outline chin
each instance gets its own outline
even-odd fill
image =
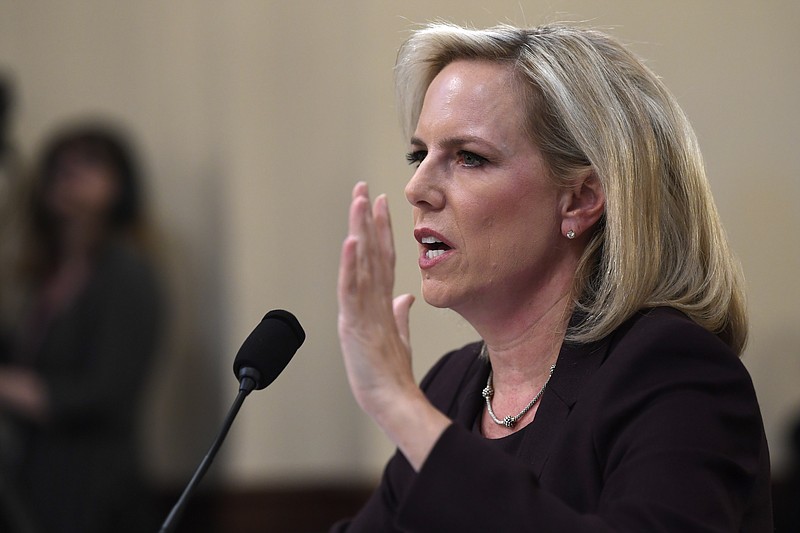
[[[426,303],[434,307],[443,309],[448,308],[452,308],[455,303],[454,295],[449,291],[447,287],[443,287],[439,284],[426,283],[424,280],[422,286],[422,296]]]
[[[438,300],[427,297],[423,294],[423,298],[427,304],[428,304],[433,307],[444,309],[449,308],[450,306],[443,302],[438,301]]]

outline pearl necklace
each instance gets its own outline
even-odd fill
[[[554,372],[556,365],[554,364],[550,366],[549,376],[541,388],[531,401],[515,416],[506,416],[503,420],[498,419],[493,410],[491,403],[492,398],[494,394],[493,383],[493,371],[490,370],[486,386],[482,391],[482,395],[485,399],[487,410],[490,416],[495,423],[506,427],[512,430],[516,424],[540,399],[544,392]],[[485,343],[482,352],[486,353]]]

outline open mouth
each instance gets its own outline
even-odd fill
[[[425,250],[424,256],[428,259],[433,259],[443,254],[447,251],[451,249],[451,247],[436,238],[432,236],[426,236],[421,238],[420,242],[424,246]]]

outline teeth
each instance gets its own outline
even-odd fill
[[[431,244],[440,243],[443,241],[440,241],[434,237],[430,236],[425,236],[427,237],[422,237],[421,242],[424,244]]]
[[[439,250],[429,250],[425,252],[425,257],[428,259],[432,259],[441,255],[445,253],[445,250]]]

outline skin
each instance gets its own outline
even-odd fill
[[[411,140],[410,160],[419,164],[405,191],[413,209],[415,238],[433,236],[447,244],[446,252],[434,258],[426,257],[427,246],[419,244],[423,299],[434,306],[451,308],[463,316],[486,341],[494,374],[494,409],[500,416],[518,413],[542,387],[559,351],[571,310],[569,292],[580,255],[588,240],[588,229],[600,218],[605,204],[601,186],[590,171],[575,177],[573,187],[557,187],[542,156],[524,131],[513,79],[507,66],[485,61],[456,61],[444,67],[428,88],[416,131]],[[379,196],[372,205],[366,184],[359,183],[354,187],[349,219],[349,233],[343,245],[339,278],[339,334],[349,381],[356,399],[418,471],[450,420],[429,403],[415,382],[411,369],[408,316],[413,297],[405,294],[392,299],[395,257],[389,213],[385,196]],[[502,437],[527,425],[535,418],[535,407],[511,430],[493,423],[485,412],[482,421],[483,435],[489,438]],[[570,228],[579,236],[571,240],[563,237]]]
[[[119,185],[110,168],[104,163],[91,158],[79,152],[67,152],[59,156],[52,180],[45,195],[45,201],[50,211],[59,221],[62,233],[60,237],[67,251],[75,250],[80,252],[91,247],[101,239],[102,233],[105,229],[108,212],[119,194]]]

